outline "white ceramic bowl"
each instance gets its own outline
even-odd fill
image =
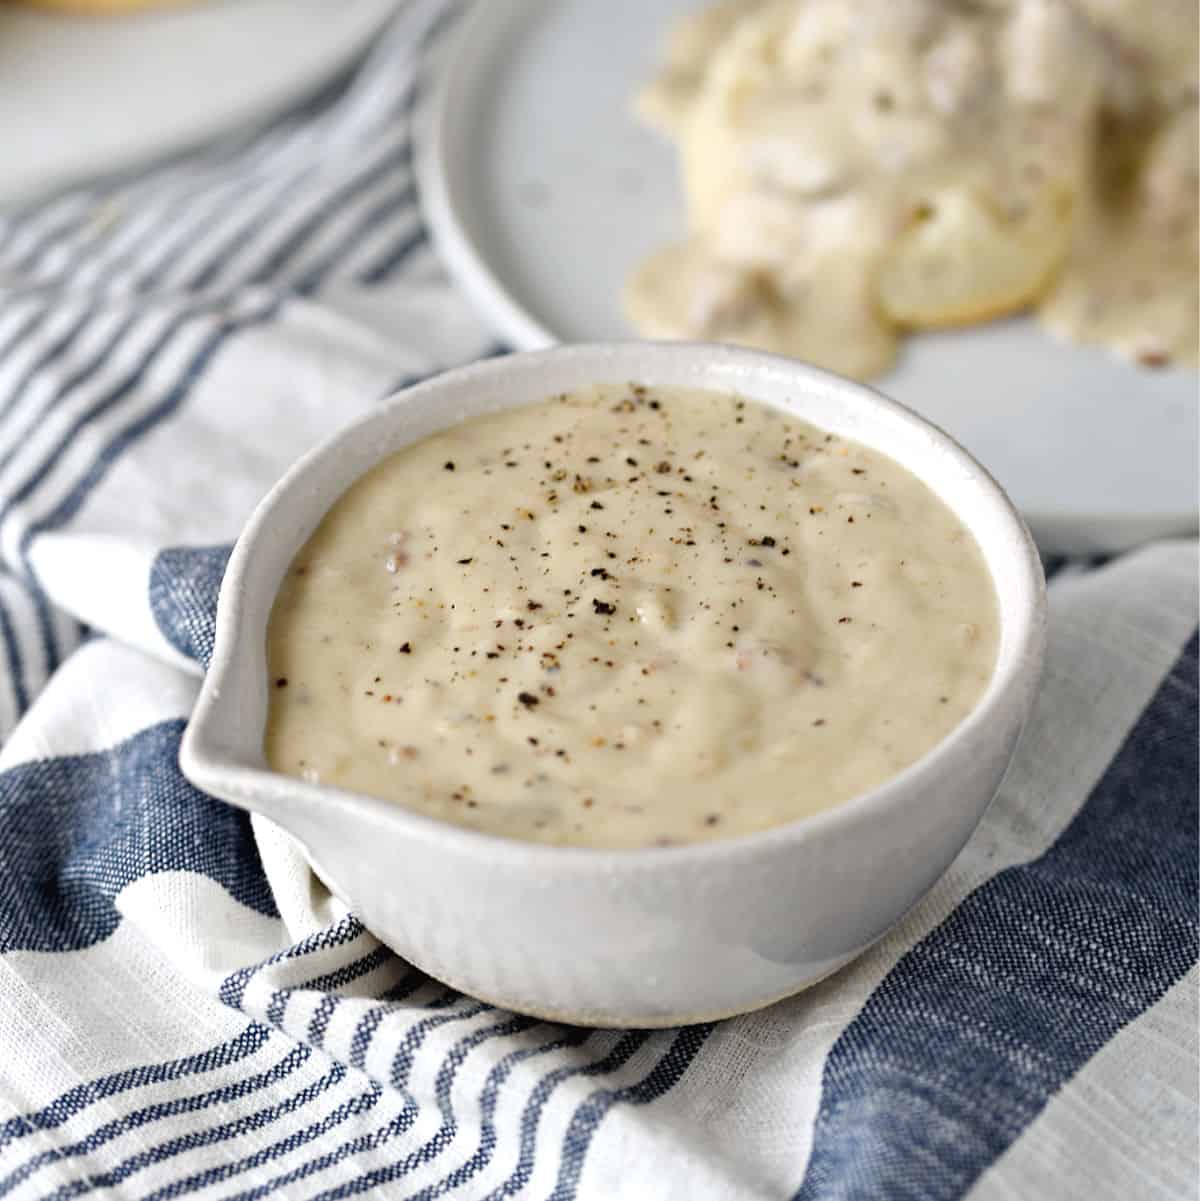
[[[988,473],[940,430],[869,389],[785,358],[737,349],[693,344],[575,345],[481,362],[410,388],[302,459],[264,499],[238,541],[221,588],[214,659],[180,751],[183,772],[201,789],[275,820],[305,844],[317,872],[381,939],[435,978],[508,1009],[586,1025],[670,1026],[749,1011],[802,989],[846,964],[886,931],[933,885],[971,835],[1000,783],[1035,694],[1043,655],[1045,603],[1040,561],[1023,521]],[[932,487],[973,532],[999,592],[1002,628],[997,666],[985,694],[964,722],[921,760],[879,788],[823,813],[754,835],[688,846],[625,851],[546,847],[484,835],[409,812],[394,803],[277,774],[267,768],[261,747],[268,700],[264,636],[275,593],[292,558],[346,487],[384,456],[466,417],[532,402],[597,383],[628,381],[735,391],[889,454]]]

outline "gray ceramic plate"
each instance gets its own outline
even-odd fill
[[[399,0],[341,0],[335,7],[324,0],[235,0],[102,18],[0,4],[0,206],[22,203],[79,178],[122,169],[195,143],[235,125],[264,119],[323,84],[365,47],[395,8]]]
[[[498,333],[518,348],[632,337],[618,307],[622,280],[641,256],[678,235],[684,218],[671,148],[630,119],[629,97],[652,74],[664,31],[675,16],[705,0],[508,0],[477,5],[446,62],[419,155],[424,200],[438,241],[450,267]],[[1022,510],[1044,550],[1115,551],[1155,537],[1196,531],[1197,376],[1187,371],[1150,372],[1130,366],[1099,350],[1058,345],[1026,319],[912,339],[898,368],[875,384],[944,428],[989,467]]]

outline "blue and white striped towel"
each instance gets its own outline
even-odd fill
[[[978,833],[926,902],[856,964],[805,994],[743,1019],[671,1031],[588,1031],[511,1016],[434,984],[383,947],[321,887],[285,835],[192,790],[176,768],[178,743],[211,642],[214,601],[228,546],[254,502],[293,458],[401,382],[496,349],[443,279],[421,224],[411,171],[410,122],[429,4],[411,4],[346,87],[263,133],[117,184],[78,191],[0,223],[0,725],[8,736],[0,758],[0,1195],[16,1198],[350,1196],[712,1201],[778,1199],[1128,1201],[1197,1195],[1197,547],[1157,545],[1098,569],[1065,566],[1052,582],[1050,653],[1043,694],[1013,770]]]

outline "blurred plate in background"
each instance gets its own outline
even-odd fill
[[[650,251],[679,237],[684,227],[682,199],[672,147],[634,122],[628,108],[635,89],[653,75],[665,29],[677,14],[703,5],[695,0],[483,0],[471,14],[447,57],[418,151],[423,202],[446,263],[499,334],[517,348],[635,336],[619,310],[622,284],[630,269]],[[1133,367],[1099,349],[1058,345],[1027,319],[911,338],[897,368],[875,383],[943,427],[985,463],[1022,509],[1045,551],[1079,553],[1117,551],[1155,537],[1196,532],[1197,374],[1184,370],[1153,372]]]
[[[236,125],[265,119],[328,81],[360,52],[397,5],[397,0],[211,0],[205,3],[117,16],[81,16],[0,3],[0,205],[18,204],[79,178],[120,170],[198,142]]]

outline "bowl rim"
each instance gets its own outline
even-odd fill
[[[1022,726],[1036,694],[1045,649],[1046,597],[1043,565],[1027,525],[994,477],[962,446],[932,422],[869,386],[782,355],[713,343],[635,340],[561,345],[484,359],[439,373],[388,395],[378,406],[348,423],[299,458],[258,503],[236,542],[220,586],[213,654],[180,746],[180,770],[196,787],[288,826],[287,820],[259,801],[265,794],[345,817],[381,822],[400,836],[486,860],[495,866],[546,871],[657,869],[714,860],[755,858],[769,847],[786,848],[862,824],[897,805],[910,803],[915,789],[938,781],[944,761],[969,752],[967,745],[999,715],[1018,709]],[[551,360],[592,356],[598,359],[644,357],[707,359],[747,372],[746,398],[753,400],[753,372],[775,369],[795,375],[797,391],[832,390],[920,429],[944,462],[960,468],[999,522],[990,551],[967,520],[996,584],[996,559],[1005,558],[1023,605],[1006,608],[997,587],[1002,647],[1011,638],[1009,654],[999,656],[983,695],[960,723],[914,762],[875,787],[821,811],[754,832],[692,843],[632,848],[565,846],[524,841],[463,827],[405,808],[401,803],[244,764],[208,744],[222,698],[248,670],[266,670],[262,665],[243,662],[240,632],[249,566],[257,547],[313,468],[334,456],[366,426],[388,424],[414,400],[536,369]],[[463,419],[448,405],[446,427]],[[346,476],[343,491],[369,467]],[[938,477],[911,472],[929,485]],[[713,390],[736,390],[721,382]]]

